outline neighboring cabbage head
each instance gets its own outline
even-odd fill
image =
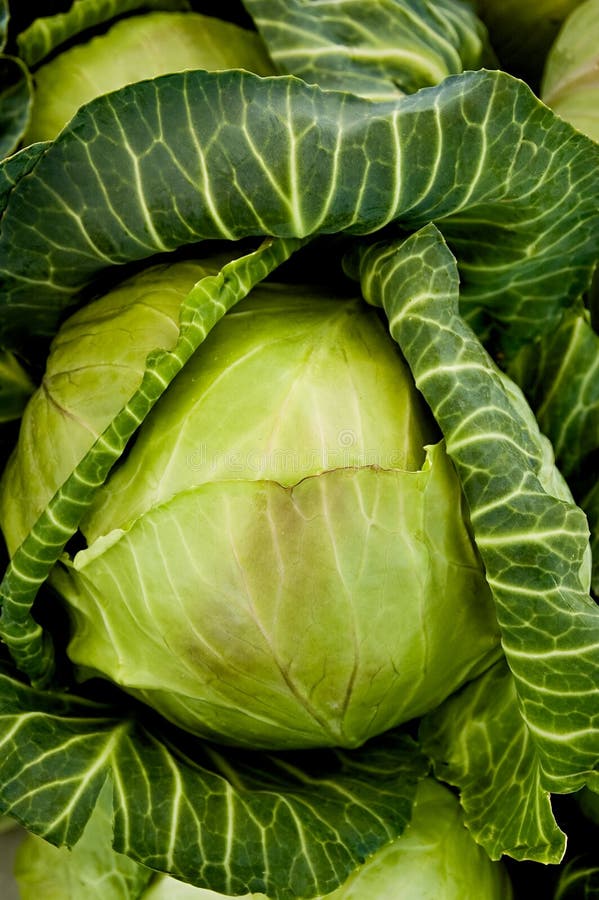
[[[265,284],[223,318],[159,402],[81,524],[87,546],[55,569],[52,583],[65,599],[73,625],[69,653],[81,676],[106,676],[189,732],[214,740],[257,748],[350,747],[429,710],[495,660],[501,651],[491,595],[469,531],[468,515],[458,478],[408,368],[376,312],[359,299],[316,288]],[[0,512],[9,547],[13,552],[61,482],[138,384],[148,351],[175,343],[178,302],[205,271],[200,265],[181,263],[148,271],[72,316],[55,339],[43,384],[25,412],[19,445],[4,475]]]
[[[599,141],[599,0],[587,0],[571,13],[563,25],[547,57],[541,88],[541,99],[560,116],[595,141]]]
[[[262,42],[256,33],[231,23],[197,13],[153,12],[119,20],[106,32],[60,53],[36,71],[34,103],[25,143],[54,139],[64,125],[69,122],[79,107],[95,98],[132,83],[167,74],[195,69],[221,70],[233,68],[246,69],[260,75],[274,74],[274,69]]]

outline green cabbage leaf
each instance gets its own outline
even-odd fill
[[[106,269],[205,239],[262,236],[304,238],[332,232],[369,233],[395,221],[411,231],[432,219],[439,222],[459,261],[462,284],[461,302],[482,331],[492,306],[493,321],[503,331],[509,326],[509,340],[522,342],[557,325],[562,312],[588,286],[597,253],[597,186],[594,163],[599,148],[548,111],[523,84],[500,72],[465,73],[392,103],[377,104],[349,94],[321,90],[289,77],[260,78],[243,72],[208,73],[194,70],[130,86],[87,104],[10,191],[0,225],[2,301],[2,341],[8,346],[31,336],[52,334],[62,310]]]
[[[201,742],[146,719],[140,710],[124,711],[121,703],[94,702],[74,695],[32,690],[5,667],[0,690],[2,808],[53,844],[72,846],[81,838],[107,777],[113,785],[114,850],[148,867],[226,894],[261,892],[282,900],[330,893],[375,851],[400,835],[409,822],[416,784],[426,771],[427,762],[412,739],[392,731],[364,749],[349,753],[333,750],[273,755],[229,750]],[[23,776],[23,749],[29,747],[25,780]]]
[[[29,67],[33,67],[46,57],[74,37],[94,27],[108,23],[115,18],[148,9],[170,10],[189,9],[189,3],[185,0],[74,0],[68,10],[51,15],[36,17],[32,23],[16,37],[16,41],[20,56]]]
[[[443,432],[449,454],[457,468],[468,501],[473,532],[495,600],[504,653],[511,677],[505,682],[506,669],[482,676],[484,685],[468,687],[431,718],[425,744],[442,763],[442,776],[464,789],[464,807],[472,813],[469,824],[496,858],[511,840],[510,851],[517,853],[526,824],[537,830],[540,858],[547,862],[563,853],[547,801],[548,791],[571,792],[587,784],[596,790],[599,785],[596,675],[599,665],[599,609],[589,595],[590,561],[587,520],[575,505],[561,476],[547,464],[548,442],[540,433],[521,393],[500,371],[458,313],[458,274],[455,259],[433,224],[402,242],[375,244],[365,249],[356,264],[365,298],[386,310],[391,330]],[[499,815],[477,820],[477,808],[491,792]],[[483,742],[478,721],[482,706],[490,738]],[[513,782],[516,759],[519,780]],[[501,705],[513,714],[498,713]],[[515,725],[521,716],[524,727]]]
[[[357,0],[340,5],[332,0],[311,5],[299,0],[244,0],[244,5],[252,16],[269,49],[272,58],[281,73],[296,75],[323,88],[341,90],[377,100],[394,100],[403,93],[410,93],[422,87],[435,85],[449,75],[480,67],[490,57],[484,27],[468,4],[449,0],[435,3],[421,0],[387,0],[365,6]]]

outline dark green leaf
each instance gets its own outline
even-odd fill
[[[4,161],[0,166],[0,218],[5,209],[10,193],[17,182],[29,172],[34,167],[47,145],[44,143],[39,143],[25,148]]]
[[[401,833],[409,821],[416,782],[426,773],[426,763],[411,739],[392,732],[356,752],[345,753],[333,751],[272,755],[222,750],[141,722],[121,708],[103,706],[72,695],[47,694],[25,686],[5,671],[0,677],[1,754],[0,759],[0,807],[55,844],[74,844],[80,837],[106,778],[112,781],[115,797],[115,848],[142,863],[204,887],[226,893],[263,892],[274,898],[310,897],[330,892],[371,854]]]
[[[599,249],[598,147],[545,109],[523,84],[500,72],[466,73],[393,103],[376,104],[351,95],[323,91],[291,78],[261,78],[237,71],[212,74],[196,70],[134,85],[88,104],[12,191],[0,228],[3,287],[0,329],[5,341],[16,342],[23,333],[52,334],[60,311],[104,269],[206,238],[236,239],[251,235],[304,236],[343,231],[366,234],[396,219],[411,230],[433,219],[444,219],[443,228],[458,256],[463,284],[462,301],[472,313],[492,306],[494,319],[509,325],[520,341],[556,325],[563,309],[586,288]]]
[[[16,149],[28,125],[32,95],[32,87],[31,78],[25,65],[17,58],[6,56],[0,56],[0,158],[6,157]]]
[[[580,503],[586,514],[591,534],[592,566],[592,588],[597,598],[599,598],[599,478],[596,473],[596,461],[591,464],[595,466],[595,469],[591,468],[591,474],[595,473],[595,480],[591,487],[580,499]]]
[[[522,387],[530,402],[542,431],[551,440],[559,467],[566,477],[579,481],[585,477],[585,460],[592,452],[599,449],[599,336],[591,327],[587,315],[574,311],[566,316],[558,328],[541,341],[533,342],[523,348],[507,367],[508,374]]]
[[[20,418],[27,401],[33,390],[34,386],[29,377],[12,353],[5,351],[0,351],[0,424]]]
[[[40,897],[73,900],[77,897],[87,900],[141,900],[153,876],[152,872],[112,849],[112,787],[108,781],[100,793],[98,801],[82,835],[74,848],[56,847],[39,837],[30,833],[19,848],[14,873],[22,899]]]
[[[508,373],[524,390],[534,411],[542,431],[551,440],[560,469],[569,480],[576,498],[588,515],[593,553],[593,588],[599,596],[599,479],[597,475],[597,465],[599,461],[599,337],[590,325],[588,313],[572,311],[554,332],[542,340],[525,346],[507,366]]]
[[[35,833],[46,837],[54,843],[74,844],[80,837],[108,773],[108,763],[114,742],[129,723],[123,723],[114,710],[67,695],[34,692],[10,675],[10,670],[3,668],[0,677],[1,760],[0,765],[2,788],[0,806]]]
[[[369,4],[354,0],[340,4],[335,0],[307,4],[301,0],[244,0],[244,5],[253,17],[275,63],[282,73],[297,75],[324,88],[347,91],[377,100],[395,99],[403,92],[412,92],[423,86],[435,85],[448,75],[480,67],[485,49],[485,30],[469,6],[459,0],[383,0]]]
[[[6,42],[9,18],[8,0],[0,0],[0,52],[4,50]]]

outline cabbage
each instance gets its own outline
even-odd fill
[[[540,97],[558,114],[595,140],[599,142],[599,50],[597,46],[597,23],[599,19],[599,3],[595,0],[587,0],[569,14],[553,44],[545,62]]]
[[[499,636],[490,594],[468,527],[468,514],[456,474],[406,365],[375,314],[359,298],[338,296],[319,287],[268,284],[256,290],[218,324],[146,420],[127,459],[99,493],[81,526],[88,545],[56,570],[52,582],[67,603],[73,623],[68,655],[83,673],[105,675],[190,732],[216,740],[255,747],[358,746],[372,736],[430,710],[499,655]],[[6,470],[2,493],[3,525],[10,547],[16,548],[61,482],[54,460],[71,467],[117,410],[127,383],[120,370],[127,359],[130,380],[146,353],[176,331],[177,305],[202,270],[184,262],[142,274],[74,315],[57,335],[43,384],[25,416],[18,452]],[[49,462],[44,477],[30,469],[38,452]]]
[[[195,13],[154,12],[141,16],[134,16],[117,21],[107,32],[63,51],[37,69],[35,77],[35,91],[28,129],[24,137],[26,143],[53,139],[80,107],[93,98],[111,92],[128,84],[168,73],[200,68],[213,69],[244,68],[262,75],[271,74],[273,70],[266,51],[256,35],[231,23]]]
[[[556,865],[565,859],[564,796],[599,790],[599,610],[591,592],[599,586],[597,450],[599,443],[599,343],[592,279],[599,252],[599,145],[534,96],[547,46],[575,1],[479,5],[504,71],[489,71],[496,63],[473,5],[457,0],[345,0],[247,0],[231,10],[242,28],[196,17],[199,4],[185,0],[74,0],[68,9],[36,18],[32,6],[0,0],[0,152],[10,154],[0,164],[0,451],[4,458],[20,436],[2,477],[0,516],[10,558],[0,589],[0,811],[55,846],[81,848],[101,797],[114,849],[93,863],[92,881],[134,900],[167,877],[196,890],[294,900],[350,890],[418,818],[419,785],[425,777],[455,786],[462,818],[486,865],[503,857]],[[582,77],[567,72],[561,87],[588,88],[588,59],[581,50]],[[46,111],[53,121],[40,142],[25,134]],[[557,888],[571,891],[580,870],[569,865]],[[145,55],[133,36],[148,28],[155,34]],[[190,47],[179,22],[200,22]],[[91,92],[75,87],[80,62]]]

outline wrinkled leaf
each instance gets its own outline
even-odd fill
[[[525,346],[508,364],[507,369],[510,376],[521,386],[533,408],[541,430],[551,441],[559,467],[570,482],[576,497],[589,518],[593,551],[593,579],[595,592],[599,586],[599,480],[597,476],[597,462],[599,458],[599,337],[590,325],[588,313],[573,311],[564,318],[557,329],[542,340]]]
[[[596,689],[599,666],[599,608],[588,595],[588,527],[583,512],[567,499],[567,490],[556,473],[546,473],[546,448],[529,409],[517,388],[502,375],[458,312],[458,274],[455,261],[436,228],[431,224],[402,243],[374,245],[363,252],[360,265],[363,292],[370,301],[385,308],[392,332],[411,368],[417,384],[441,427],[468,501],[473,532],[494,596],[504,652],[513,676],[522,715],[539,760],[542,789],[566,792],[599,784],[599,694]]]
[[[542,776],[533,740],[520,713],[514,681],[505,663],[500,662],[423,719],[420,732],[423,748],[432,759],[437,777],[458,787],[466,821],[470,830],[494,860],[505,854],[517,859],[532,859],[544,863],[558,863],[562,858],[567,840],[555,822],[548,791],[542,787]]]
[[[73,0],[71,7],[67,11],[48,16],[37,17],[28,28],[18,35],[17,43],[21,57],[31,68],[58,47],[81,32],[105,23],[118,16],[144,9],[189,9],[189,3],[185,0]]]
[[[100,792],[96,805],[80,839],[73,849],[56,847],[36,835],[29,834],[17,851],[14,872],[21,900],[37,900],[42,897],[46,900],[74,900],[75,896],[89,900],[139,900],[153,876],[152,872],[112,849],[112,787],[108,780]]]
[[[293,74],[324,88],[348,91],[377,100],[395,99],[403,92],[410,93],[421,87],[437,84],[449,75],[480,67],[486,45],[484,28],[469,6],[456,0],[442,0],[434,3],[427,0],[389,0],[368,4],[355,0],[341,4],[333,0],[316,3],[294,0],[244,0],[244,5],[253,17],[275,63],[282,73]]]
[[[61,310],[104,269],[206,238],[236,239],[251,235],[306,236],[339,231],[370,232],[395,219],[410,229],[437,218],[458,257],[463,285],[461,301],[473,315],[492,305],[494,319],[511,326],[511,339],[523,341],[556,325],[562,310],[587,286],[599,243],[597,169],[599,148],[549,112],[523,84],[499,72],[468,73],[448,78],[437,88],[426,88],[393,104],[376,104],[351,95],[325,91],[285,77],[261,79],[245,72],[188,72],[134,85],[88,104],[11,192],[0,230],[4,310],[0,324],[3,340],[18,341],[19,334],[52,333]]]
[[[18,58],[7,56],[0,56],[0,158],[6,157],[16,149],[28,125],[32,96],[32,87],[31,78],[25,65]]]
[[[274,898],[308,897],[331,891],[371,854],[402,832],[408,822],[417,781],[427,768],[413,741],[394,732],[349,755],[335,751],[273,755],[227,751],[143,724],[137,712],[94,703],[76,696],[33,691],[6,672],[0,678],[1,753],[0,758],[0,808],[26,824],[30,830],[57,844],[78,842],[106,778],[111,778],[115,795],[115,849],[148,866],[224,893],[263,892]]]
[[[534,410],[542,432],[550,438],[560,468],[566,477],[579,481],[585,477],[585,462],[593,450],[599,449],[599,336],[591,327],[586,314],[572,310],[554,332],[522,348],[516,357],[509,362],[507,372],[524,390]]]

